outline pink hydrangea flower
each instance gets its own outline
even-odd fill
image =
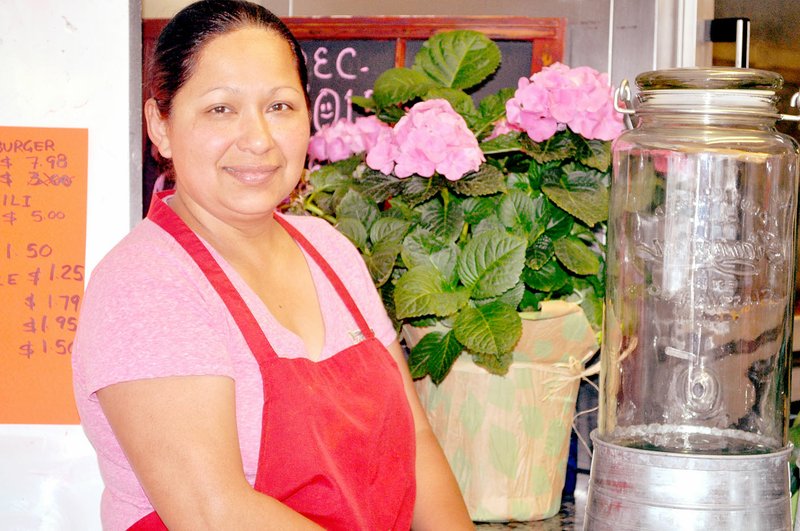
[[[415,174],[425,177],[430,177],[435,173],[439,173],[449,180],[458,180],[471,171],[477,171],[485,159],[476,138],[460,115],[454,111],[445,99],[433,99],[415,104],[397,123],[391,131],[391,135],[383,134],[379,137],[377,144],[369,150],[366,161],[368,166],[385,174],[392,173],[401,179]]]
[[[515,131],[520,132],[524,130],[516,125],[509,124],[506,118],[502,118],[494,124],[494,127],[492,131],[486,138],[486,140],[490,140],[502,135],[510,133]]]
[[[372,115],[370,116],[357,118],[354,123],[354,127],[360,132],[365,147],[364,151],[368,151],[371,147],[375,145],[380,135],[384,132],[391,130],[390,126],[384,122],[380,121],[376,116]]]
[[[552,116],[549,109],[549,92],[544,88],[536,85],[526,78],[520,78],[515,96],[506,102],[506,110],[507,120],[510,125],[519,127],[525,131],[532,140],[539,142],[551,137],[556,132],[557,122]]]
[[[534,74],[529,78],[520,78],[515,96],[506,103],[507,118],[510,125],[522,128],[535,141],[539,142],[551,137],[559,128],[559,123],[568,126],[572,131],[589,139],[612,140],[624,129],[622,116],[613,109],[613,91],[608,82],[608,77],[589,67],[579,67],[572,69],[560,63],[555,63]]]
[[[324,126],[311,137],[309,144],[308,152],[311,165],[316,161],[327,161],[334,162],[345,159],[355,154],[367,151],[378,141],[381,131],[391,129],[388,125],[382,122],[376,116],[358,117],[353,123],[343,118],[332,124]]]
[[[375,143],[367,153],[366,162],[369,167],[387,175],[392,173],[395,163],[394,161],[399,152],[397,147],[392,140],[392,129],[388,128],[381,130],[379,135]]]

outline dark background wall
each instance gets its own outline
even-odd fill
[[[773,71],[782,75],[786,81],[781,94],[780,110],[785,113],[798,114],[798,109],[790,110],[788,104],[792,94],[800,90],[800,0],[715,0],[715,18],[744,17],[749,18],[751,22],[750,67]],[[735,43],[714,43],[713,48],[713,56],[714,64],[725,65],[733,65],[735,57]],[[795,122],[784,122],[779,124],[780,129],[800,140],[800,130]]]

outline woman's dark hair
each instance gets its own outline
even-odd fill
[[[154,99],[162,116],[169,116],[174,96],[191,76],[198,57],[204,45],[214,38],[245,27],[257,27],[274,32],[285,40],[290,46],[302,88],[308,102],[307,86],[308,77],[304,59],[299,43],[287,27],[279,18],[262,6],[242,0],[200,0],[179,11],[166,25],[159,36],[152,59],[148,67],[148,82],[151,95]]]

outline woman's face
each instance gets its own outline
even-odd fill
[[[275,33],[260,28],[248,27],[213,38],[201,49],[192,75],[175,95],[170,116],[165,120],[154,118],[158,123],[154,140],[162,155],[173,160],[176,179],[176,198],[192,210],[195,216],[203,217],[207,214],[232,225],[262,217],[273,210],[294,188],[303,170],[309,137],[309,116],[304,93],[288,43]]]

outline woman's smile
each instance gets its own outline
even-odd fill
[[[238,181],[246,185],[259,185],[269,181],[279,170],[280,166],[272,164],[266,165],[227,165],[222,167],[223,171],[235,178]]]

